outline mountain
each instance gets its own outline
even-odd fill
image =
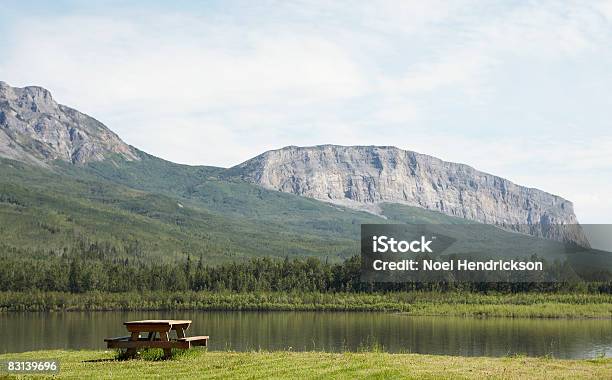
[[[215,168],[178,165],[139,152],[139,160],[128,161],[118,157],[81,166],[61,162],[51,169],[0,158],[0,256],[45,258],[79,254],[86,257],[129,258],[135,260],[183,260],[188,256],[205,258],[207,263],[217,263],[259,256],[292,257],[316,257],[339,261],[358,253],[360,224],[385,221],[367,213],[340,208],[314,200],[265,189],[247,183],[222,180],[215,177]]]
[[[212,263],[258,256],[297,257],[315,256],[337,261],[358,254],[361,224],[398,223],[428,223],[461,224],[475,220],[490,223],[524,223],[537,229],[524,231],[538,236],[540,223],[576,222],[570,202],[534,189],[527,189],[463,165],[447,163],[434,158],[389,147],[349,147],[327,146],[308,148],[290,147],[266,153],[233,168],[180,165],[154,157],[126,144],[100,122],[71,108],[56,103],[48,91],[39,87],[14,88],[0,83],[0,234],[0,255],[43,258],[68,254],[134,258],[140,260],[173,260],[191,255],[202,256]],[[554,237],[558,240],[581,241],[582,235]]]
[[[350,146],[323,145],[311,147],[292,146],[266,152],[231,169],[230,172],[246,181],[266,188],[308,197],[352,208],[381,214],[381,203],[403,204],[440,212],[455,217],[506,227],[523,232],[549,237],[540,227],[562,224],[578,224],[572,203],[558,196],[538,190],[517,185],[503,178],[482,172],[466,165],[444,161],[430,156],[387,146]],[[579,230],[566,239],[586,243],[586,239]]]
[[[139,159],[133,148],[121,141],[119,137],[98,121],[69,107],[56,103],[47,89],[33,86],[21,88],[12,87],[0,81],[0,156],[34,164],[44,166],[50,161],[57,160],[80,164],[103,160],[112,154],[117,154],[127,160]]]

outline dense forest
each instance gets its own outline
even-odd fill
[[[363,292],[424,290],[437,291],[461,290],[478,292],[571,291],[602,293],[612,293],[612,284],[600,282],[580,283],[439,283],[361,283],[360,278],[360,258],[356,256],[341,263],[328,263],[314,258],[298,259],[253,258],[247,261],[208,266],[202,257],[195,259],[188,257],[184,262],[170,263],[152,263],[120,258],[66,257],[49,257],[45,259],[17,258],[3,258],[3,264],[0,268],[0,291],[54,291],[80,293],[93,291],[108,292],[153,291],[190,291],[277,292]]]

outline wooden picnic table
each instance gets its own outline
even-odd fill
[[[188,349],[194,346],[207,346],[209,336],[200,336],[186,337],[185,331],[188,329],[192,322],[191,320],[141,320],[124,322],[124,324],[131,335],[127,336],[105,339],[108,348],[112,348],[127,349],[126,355],[130,356],[134,356],[139,348],[163,348],[165,356],[169,356],[172,348],[183,349]],[[176,333],[176,339],[170,337],[170,333],[173,329]],[[147,337],[141,337],[140,333],[147,333]]]

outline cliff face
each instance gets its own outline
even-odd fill
[[[556,233],[546,226],[561,224],[578,224],[572,203],[560,197],[535,189],[519,186],[505,179],[478,171],[467,165],[448,162],[429,156],[392,147],[356,146],[352,147],[326,145],[311,147],[289,147],[264,153],[231,169],[245,180],[267,188],[295,194],[377,213],[379,203],[400,203],[437,211],[450,215],[489,224],[495,224],[535,235],[548,235],[562,240],[586,241],[579,230],[576,236],[552,236]],[[566,231],[560,235],[569,235]]]
[[[49,161],[60,160],[76,164],[83,164],[94,161],[99,161],[113,154],[118,154],[129,161],[138,159],[135,151],[101,123],[94,119],[71,108],[56,103],[48,90],[38,87],[14,88],[0,81],[0,156],[44,166]]]

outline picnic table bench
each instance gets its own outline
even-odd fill
[[[134,356],[139,348],[162,348],[166,357],[170,356],[172,348],[183,349],[188,349],[194,346],[207,346],[209,336],[198,336],[186,337],[185,332],[191,324],[192,320],[141,320],[139,321],[129,321],[124,323],[130,335],[112,338],[106,338],[107,348],[126,349],[127,356]],[[176,333],[176,338],[171,338],[170,333],[173,329]],[[147,337],[141,337],[140,333],[147,333]]]

